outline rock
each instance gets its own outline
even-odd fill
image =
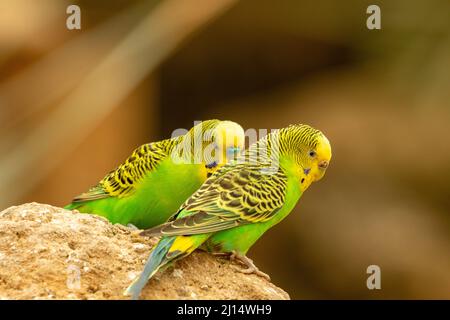
[[[137,231],[120,225],[112,225],[104,218],[37,203],[31,203],[13,207],[0,212],[0,299],[128,299],[121,293],[141,271],[151,248],[158,239],[139,236]],[[281,289],[257,275],[247,275],[234,270],[230,261],[198,251],[160,272],[151,280],[143,291],[141,298],[146,299],[289,299],[289,295]]]

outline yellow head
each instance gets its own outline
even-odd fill
[[[232,160],[236,160],[238,156],[245,147],[245,134],[243,128],[238,124],[234,122],[230,121],[221,121],[214,130],[214,134],[213,134],[215,145],[215,158],[216,164],[220,166]]]
[[[280,140],[280,147],[281,155],[294,162],[294,173],[300,181],[303,190],[309,187],[310,183],[320,180],[324,175],[331,159],[332,154],[330,142],[322,132],[307,125],[292,125],[279,131]]]
[[[179,143],[175,149],[175,153],[177,157],[189,163],[202,164],[205,166],[208,176],[222,165],[236,158],[245,147],[245,136],[244,131],[240,125],[231,121],[222,121],[215,119],[203,121],[197,124],[186,134],[177,139]]]
[[[318,143],[316,147],[311,150],[309,156],[312,157],[311,174],[313,181],[317,181],[321,179],[324,175],[329,164],[332,156],[331,147],[330,143],[326,136],[322,132],[318,138]]]

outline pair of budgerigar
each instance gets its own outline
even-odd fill
[[[145,144],[136,149],[126,161],[117,168],[106,175],[97,185],[73,199],[72,203],[64,207],[69,210],[76,209],[83,213],[89,213],[104,216],[111,222],[126,225],[131,224],[141,229],[150,228],[165,222],[173,213],[177,211],[182,203],[199,188],[206,179],[219,167],[229,160],[237,156],[244,145],[244,132],[241,126],[231,121],[208,120],[200,123],[192,128],[185,134],[169,139]]]
[[[286,217],[293,209],[301,196],[311,183],[323,177],[331,159],[331,146],[324,134],[308,125],[294,125],[274,131],[250,146],[246,151],[237,156],[245,141],[242,128],[234,122],[213,120],[202,124],[213,128],[209,141],[216,144],[221,161],[209,159],[199,165],[175,164],[173,158],[167,159],[168,150],[180,143],[180,138],[142,146],[124,164],[104,178],[96,187],[76,198],[68,208],[76,208],[83,212],[100,214],[109,218],[112,222],[131,223],[141,228],[149,228],[141,235],[162,237],[152,251],[142,273],[125,291],[134,298],[138,298],[147,281],[162,267],[186,256],[198,248],[214,253],[228,254],[248,268],[240,270],[245,273],[254,273],[269,278],[260,271],[246,255],[251,246],[270,228]],[[217,144],[218,137],[228,137],[226,144]],[[229,149],[233,158],[231,162]]]

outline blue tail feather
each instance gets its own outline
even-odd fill
[[[162,238],[157,245],[151,252],[150,256],[146,263],[142,272],[138,278],[126,289],[125,294],[127,295],[131,295],[131,299],[135,300],[139,298],[141,292],[150,278],[155,274],[165,261],[164,261],[167,253],[172,245],[176,237],[168,237],[166,238]]]

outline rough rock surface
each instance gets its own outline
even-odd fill
[[[113,225],[103,218],[36,203],[31,203],[6,209],[0,213],[0,299],[127,299],[121,293],[141,271],[150,249],[157,240],[141,237],[134,230],[118,225]],[[194,252],[193,254],[156,275],[145,288],[141,297],[145,299],[289,299],[288,294],[268,281],[255,275],[246,275],[234,270],[231,262],[224,258],[215,257],[203,252]]]

